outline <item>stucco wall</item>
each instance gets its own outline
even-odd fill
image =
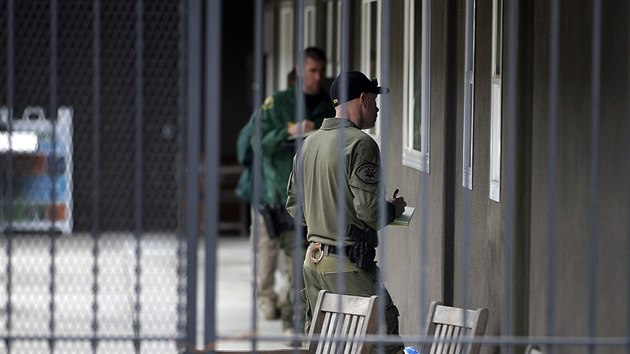
[[[593,14],[591,1],[565,2],[561,7],[557,108],[557,136],[550,136],[549,95],[549,12],[544,1],[538,1],[536,9],[536,39],[533,118],[532,201],[530,331],[534,335],[586,336],[590,334],[601,336],[623,336],[628,334],[628,273],[629,265],[628,222],[629,202],[628,173],[630,126],[628,122],[628,4],[624,2],[604,3],[602,27],[600,111],[596,111],[599,123],[593,127],[592,72],[592,36]],[[555,163],[550,164],[550,138],[556,145]],[[622,348],[601,348],[598,353],[623,352]],[[556,182],[549,194],[549,184],[555,172]],[[586,348],[573,348],[572,352],[586,352]]]
[[[403,116],[403,50],[404,26],[403,1],[392,3],[392,28],[391,57],[391,93],[389,97],[389,135],[390,147],[386,149],[388,166],[388,189],[399,188],[410,206],[416,207],[415,214],[409,227],[386,227],[387,245],[385,271],[386,285],[401,313],[400,320],[400,330],[403,335],[417,335],[424,326],[430,301],[435,300],[442,300],[442,277],[443,259],[442,255],[443,233],[443,140],[440,135],[443,130],[444,91],[444,83],[441,77],[444,70],[444,18],[445,4],[435,4],[433,11],[436,15],[433,21],[434,41],[433,39],[434,65],[432,72],[432,84],[436,94],[432,96],[431,145],[431,173],[427,174],[410,167],[402,166]]]

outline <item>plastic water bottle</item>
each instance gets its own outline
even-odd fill
[[[407,354],[419,354],[418,350],[416,348],[409,346],[404,348],[404,353]]]

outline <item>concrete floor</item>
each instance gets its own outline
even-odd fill
[[[133,234],[110,233],[99,235],[97,251],[91,234],[78,234],[57,236],[53,245],[50,235],[12,235],[10,248],[6,237],[0,238],[0,338],[11,337],[11,342],[0,340],[0,354],[9,352],[7,342],[11,345],[10,353],[50,353],[49,342],[38,338],[77,336],[89,338],[96,328],[97,338],[111,338],[99,342],[97,353],[136,353],[132,341],[123,339],[132,337],[137,325],[142,335],[157,338],[172,338],[180,334],[186,319],[179,310],[185,303],[185,285],[186,274],[177,265],[186,259],[178,259],[178,241],[172,234],[144,234],[139,242]],[[251,349],[251,337],[254,332],[260,337],[256,348],[285,348],[280,321],[265,321],[258,313],[256,323],[253,323],[252,253],[249,238],[244,236],[223,236],[218,239],[217,255],[216,314],[216,329],[219,336],[232,338],[215,344],[221,349]],[[93,353],[89,340],[55,340],[55,353]],[[172,340],[141,342],[140,353],[177,353],[176,342]],[[203,348],[203,316],[199,315],[197,324],[197,348]],[[198,279],[203,279],[204,260],[203,245],[199,248]],[[204,314],[203,296],[198,296],[198,314]],[[9,324],[7,306],[10,300],[11,308]],[[200,280],[197,287],[201,291],[204,287]],[[280,287],[283,278],[278,274]],[[264,340],[273,337],[275,342]],[[95,253],[98,261],[95,268]]]
[[[251,349],[251,342],[246,338],[251,336],[254,327],[252,309],[254,305],[253,295],[252,258],[249,237],[223,237],[219,239],[217,277],[218,281],[217,294],[217,317],[216,330],[220,336],[230,336],[238,339],[221,341],[217,344],[220,349]],[[275,337],[282,336],[282,330],[281,321],[277,320],[271,321],[264,320],[258,311],[255,326],[258,335],[262,337]],[[257,343],[257,348],[277,348],[286,347],[283,342],[262,340]],[[279,271],[276,276],[277,281],[276,288],[279,289],[287,284]]]

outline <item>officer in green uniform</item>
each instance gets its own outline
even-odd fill
[[[293,287],[293,256],[295,244],[295,233],[292,219],[286,212],[286,186],[292,166],[292,161],[295,151],[295,139],[298,135],[319,129],[324,118],[330,116],[335,112],[328,95],[322,88],[325,77],[326,55],[320,48],[310,47],[304,50],[304,66],[295,68],[300,79],[294,88],[278,92],[265,99],[260,111],[261,133],[261,146],[264,191],[263,200],[266,210],[262,213],[278,223],[266,229],[270,237],[277,237],[277,244],[284,252],[287,259],[290,297],[280,309],[285,333],[292,333],[293,325]],[[304,114],[301,120],[297,115],[297,99],[303,99]],[[301,326],[304,318],[298,318],[297,323]],[[264,250],[261,249],[261,258]]]
[[[307,238],[310,243],[304,260],[303,273],[305,284],[304,296],[307,308],[307,328],[310,324],[310,310],[314,308],[319,290],[324,289],[336,293],[363,296],[379,295],[379,270],[375,261],[375,249],[378,245],[377,230],[384,226],[379,223],[379,205],[386,205],[387,224],[403,213],[406,203],[402,196],[384,200],[379,191],[382,176],[379,147],[373,139],[361,129],[374,127],[378,110],[375,100],[378,93],[387,93],[388,89],[379,87],[375,79],[371,81],[361,72],[351,71],[341,74],[331,85],[331,97],[336,108],[336,117],[325,119],[320,130],[312,134],[306,139],[294,158],[293,169],[287,188],[287,210],[294,218],[301,208],[308,229]],[[388,292],[384,289],[385,318],[387,322],[387,333],[399,337],[398,324],[399,313]],[[402,353],[404,348],[402,341],[398,344],[389,344],[385,347],[388,353]],[[345,229],[339,230],[338,225],[340,202],[343,202]],[[344,174],[339,172],[340,158],[345,170]],[[342,277],[343,289],[338,289],[339,277]],[[343,257],[342,268],[337,257]]]

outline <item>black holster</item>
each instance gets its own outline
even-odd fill
[[[276,238],[283,232],[294,229],[294,223],[292,217],[288,213],[285,206],[282,204],[274,204],[272,205],[267,205],[259,207],[259,211],[265,223],[265,225],[269,238]]]
[[[374,270],[376,266],[375,258],[376,254],[375,248],[373,245],[377,245],[377,234],[375,230],[370,229],[364,231],[352,224],[347,227],[347,233],[349,237],[354,243],[354,244],[349,251],[348,256],[350,261],[355,263],[358,268],[370,271]]]

